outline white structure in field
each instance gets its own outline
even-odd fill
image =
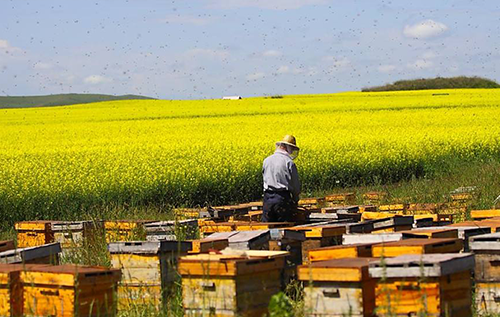
[[[240,96],[223,96],[223,98],[221,99],[226,100],[239,100],[243,98]]]

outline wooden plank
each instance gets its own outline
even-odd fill
[[[475,256],[475,280],[482,282],[500,282],[500,254],[476,253]]]
[[[343,235],[343,243],[341,243],[345,245],[358,244],[369,244],[385,242],[397,241],[402,240],[403,235],[400,231],[396,233],[388,233],[366,234],[360,234],[352,233]]]
[[[191,241],[192,245],[192,250],[188,252],[191,254],[200,253],[205,253],[210,251],[211,250],[222,250],[229,246],[229,240],[227,239],[220,239],[209,237],[207,238],[197,240],[193,240]]]
[[[13,241],[11,240],[6,240],[4,241],[0,241],[0,252],[8,251],[11,250],[15,249],[15,246]]]
[[[403,231],[403,239],[413,238],[417,237],[436,238],[458,238],[458,230],[453,228],[437,228],[439,229],[433,228],[417,228],[419,229],[414,229],[407,231]]]

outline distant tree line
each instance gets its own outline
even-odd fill
[[[446,78],[440,77],[428,79],[400,80],[393,83],[380,86],[371,87],[362,89],[362,92],[398,91],[403,90],[417,90],[440,89],[478,88],[500,88],[500,85],[496,82],[489,79],[478,77],[472,77],[461,76],[457,77]]]

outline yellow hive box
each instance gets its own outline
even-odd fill
[[[375,308],[375,280],[369,277],[368,270],[369,262],[374,259],[364,258],[344,258],[317,262],[307,265],[298,266],[298,278],[305,283],[304,292],[304,304],[305,310],[303,315],[307,316],[373,316]]]
[[[401,211],[391,212],[369,212],[365,211],[363,212],[362,213],[362,221],[369,220],[374,220],[387,218],[394,217],[398,215],[402,215],[405,214]]]
[[[28,247],[38,246],[55,242],[54,241],[54,235],[52,231],[51,225],[52,221],[24,221],[15,223],[15,228],[17,232],[17,247],[21,248]]]
[[[408,239],[378,244],[372,246],[372,253],[373,257],[396,257],[402,255],[441,253],[457,253],[461,251],[463,247],[463,241],[460,239],[444,239],[434,238],[424,239],[418,238],[416,239]]]
[[[120,270],[95,267],[71,265],[64,265],[60,266],[42,266],[21,272],[20,279],[23,286],[23,295],[24,299],[23,312],[24,316],[55,316],[59,317],[88,316],[102,316],[115,314],[115,307],[116,287],[121,275]]]
[[[193,245],[189,242],[182,242],[161,240],[163,241],[146,241],[114,242],[109,244],[108,248],[111,258],[111,266],[122,271],[122,279],[119,284],[118,289],[118,306],[119,310],[125,310],[134,305],[152,305],[158,307],[167,300],[172,286],[176,280],[176,265],[178,256],[187,254],[191,249]]]
[[[325,198],[323,197],[315,197],[311,198],[303,198],[299,200],[298,205],[298,206],[315,208],[319,208],[325,204]]]
[[[343,245],[327,247],[309,250],[308,255],[310,263],[315,262],[343,258],[372,257],[372,252],[371,250],[372,244],[354,244],[352,245]]]
[[[207,253],[211,250],[222,250],[229,246],[229,242],[228,239],[211,239],[209,236],[208,238],[196,240],[192,240],[191,243],[192,243],[192,247],[190,251],[189,252],[190,254]]]
[[[325,196],[325,200],[329,206],[333,206],[350,205],[354,204],[356,199],[355,194],[351,192],[352,193],[344,193],[332,194]]]
[[[379,208],[380,211],[406,211],[408,207],[408,204],[391,204],[389,205],[380,205]]]
[[[500,209],[492,209],[490,210],[471,210],[471,218],[474,220],[481,220],[489,218],[499,217],[500,215]]]
[[[280,276],[284,268],[285,258],[289,253],[278,251],[246,251],[245,255],[237,254],[204,254],[181,257],[179,264],[179,272],[182,276],[182,287],[184,316],[242,316],[259,317],[265,314],[271,297],[279,292],[281,288]]]
[[[146,231],[143,225],[146,223],[150,223],[154,221],[136,220],[109,220],[104,222],[104,226],[106,239],[106,242],[110,243],[111,242],[127,241],[140,240],[146,240]]]

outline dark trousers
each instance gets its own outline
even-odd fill
[[[262,222],[293,222],[294,220],[296,209],[296,205],[292,200],[290,192],[286,191],[266,191],[264,194],[263,207]]]

